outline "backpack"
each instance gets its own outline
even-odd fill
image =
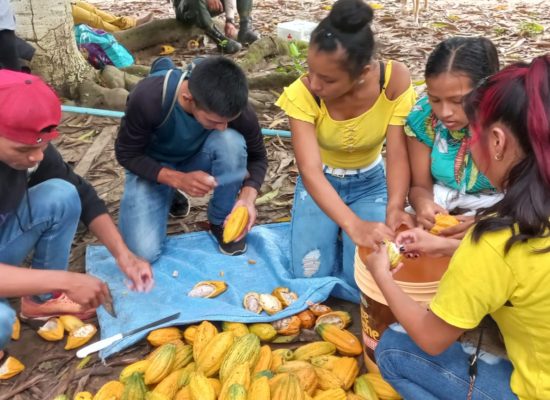
[[[163,56],[154,60],[151,66],[149,76],[164,76],[162,95],[162,117],[161,122],[157,127],[158,130],[168,119],[177,101],[179,91],[183,81],[189,78],[194,67],[206,57],[198,57],[192,60],[192,61],[184,70],[177,68],[170,57]]]

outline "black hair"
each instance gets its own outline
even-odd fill
[[[248,100],[248,85],[246,77],[243,71],[236,63],[229,59],[221,56],[213,56],[204,59],[194,67],[188,82],[188,88],[197,106],[202,109],[216,114],[221,117],[232,118],[241,113],[246,107]]]
[[[508,127],[524,153],[524,158],[512,167],[505,181],[505,191],[503,199],[491,207],[478,212],[479,221],[474,228],[472,237],[474,241],[479,241],[483,233],[507,229],[511,229],[512,235],[505,245],[505,253],[517,242],[524,242],[531,238],[550,238],[550,161],[548,157],[550,150],[550,55],[535,58],[531,64],[519,63],[509,66],[485,81],[465,98],[465,110],[474,132],[474,139],[480,140],[482,145],[487,143],[487,139],[484,133],[493,123],[498,122]],[[550,252],[550,245],[535,252]]]
[[[375,43],[373,33],[370,26],[374,15],[372,8],[361,0],[338,0],[333,6],[328,16],[324,18],[314,30],[311,37],[310,44],[314,44],[318,50],[331,53],[337,50],[340,45],[346,51],[347,55],[344,65],[352,78],[358,77],[361,73],[364,67],[370,63],[375,49]]]
[[[453,37],[439,43],[431,53],[428,58],[425,69],[425,78],[434,77],[442,73],[448,72],[461,73],[469,77],[474,87],[483,79],[495,73],[499,70],[499,59],[496,47],[489,39],[482,37]]]

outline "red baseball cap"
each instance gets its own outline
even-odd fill
[[[54,91],[38,77],[28,74],[2,69],[0,73],[0,135],[16,142],[31,145],[36,145],[56,138],[59,134],[57,130],[61,117],[60,101]]]

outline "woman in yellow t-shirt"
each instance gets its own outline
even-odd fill
[[[385,379],[406,399],[466,399],[470,390],[474,399],[550,399],[550,226],[550,54],[534,59],[530,64],[518,63],[504,69],[485,81],[466,98],[465,107],[472,133],[471,152],[476,164],[503,196],[501,201],[480,213],[480,218],[460,244],[428,310],[411,300],[394,282],[385,250],[379,250],[367,258],[368,267],[397,319],[407,333],[397,327],[385,331],[375,353],[378,364]],[[503,336],[509,361],[457,343],[459,336],[467,330],[475,328],[487,313],[495,320]],[[406,252],[421,242],[427,251],[441,251],[449,239],[439,239],[440,249],[426,247],[425,234],[417,230],[413,234],[406,232],[397,237],[398,243],[404,244]],[[474,361],[474,368],[468,367]]]
[[[385,238],[393,238],[395,228],[403,223],[413,226],[411,219],[403,210],[410,177],[403,124],[415,101],[415,95],[408,70],[402,63],[377,61],[373,59],[374,39],[370,26],[374,12],[363,0],[339,0],[333,6],[330,13],[312,32],[308,53],[308,72],[284,90],[277,103],[289,117],[294,150],[300,175],[296,184],[291,233],[292,251],[292,269],[296,277],[340,276],[350,285],[332,294],[357,302],[359,298],[353,275],[355,245],[374,247]],[[387,161],[388,189],[381,154],[383,142],[387,139]]]

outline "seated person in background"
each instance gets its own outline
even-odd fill
[[[153,14],[149,13],[141,17],[118,17],[107,12],[103,11],[88,3],[83,1],[71,2],[73,19],[75,25],[80,24],[85,24],[93,28],[99,29],[110,33],[123,30],[130,29],[148,22],[152,19]]]
[[[368,268],[400,325],[385,330],[375,351],[377,364],[383,376],[405,399],[446,400],[464,399],[523,400],[550,399],[550,347],[547,342],[550,335],[550,150],[550,54],[536,58],[530,63],[517,63],[495,74],[467,95],[464,103],[472,134],[471,154],[480,170],[503,195],[499,202],[482,211],[475,225],[460,243],[428,309],[407,296],[394,281],[385,249],[374,252],[367,257]],[[496,321],[503,338],[509,360],[489,353],[485,347],[480,353],[480,339],[477,349],[468,344],[457,343],[457,339],[466,331],[476,328],[487,313]],[[407,244],[411,239],[405,231],[396,240]]]
[[[426,229],[433,228],[436,213],[454,213],[463,223],[443,231],[441,235],[462,237],[473,221],[472,215],[477,209],[491,206],[502,198],[497,194],[486,177],[481,173],[471,157],[470,148],[470,133],[462,102],[463,98],[483,79],[498,71],[499,64],[497,50],[489,39],[478,37],[453,37],[440,43],[429,56],[425,71],[427,95],[419,99],[407,119],[405,131],[408,136],[408,150],[412,180],[409,195],[409,200],[417,215],[417,223]]]
[[[408,69],[401,62],[374,60],[374,36],[370,26],[373,19],[373,9],[361,0],[338,0],[329,14],[313,31],[308,51],[308,73],[286,88],[276,104],[284,110],[289,117],[293,146],[300,175],[297,180],[292,215],[291,239],[292,251],[291,267],[296,277],[339,276],[354,288],[354,255],[356,246],[376,247],[382,240],[393,238],[395,228],[403,224],[413,226],[412,218],[403,211],[409,182],[409,170],[403,124],[416,99]],[[387,144],[387,181],[381,154],[384,140]],[[358,302],[358,294],[346,299]]]
[[[53,91],[36,76],[0,69],[0,277],[0,358],[10,337],[15,314],[5,298],[21,296],[21,318],[26,319],[46,319],[52,316],[70,314],[86,319],[95,315],[95,308],[102,304],[108,295],[108,287],[100,280],[87,274],[67,272],[71,246],[80,219],[111,253],[122,271],[130,279],[132,290],[148,291],[153,283],[150,265],[129,251],[102,201],[90,184],[72,171],[50,141],[58,136],[57,127],[61,117],[60,103]],[[19,268],[27,256],[32,253],[31,268]]]
[[[250,44],[259,39],[258,34],[252,30],[252,24],[250,15],[252,10],[253,4],[253,0],[224,0],[224,2],[220,0],[173,0],[173,3],[176,15],[176,19],[186,24],[192,24],[204,30],[206,34],[215,42],[219,50],[225,53],[230,54],[236,53],[242,49],[241,44]],[[226,16],[225,35],[218,30],[211,17],[221,14],[224,10],[224,4]],[[236,8],[239,15],[239,30],[236,32],[234,17]],[[234,40],[236,34],[237,41]]]
[[[152,263],[160,256],[166,236],[169,209],[176,189],[192,197],[203,197],[213,190],[207,213],[211,231],[218,243],[221,253],[238,256],[246,251],[245,235],[251,228],[256,218],[255,201],[267,171],[267,156],[257,116],[248,102],[247,81],[243,71],[231,59],[220,57],[206,57],[178,82],[163,93],[165,74],[174,64],[167,58],[160,58],[155,64],[168,62],[167,67],[140,81],[130,94],[115,145],[116,160],[126,169],[125,187],[120,206],[119,225],[123,236],[131,249]],[[222,236],[225,219],[237,205],[248,207],[249,222],[243,235],[234,242],[224,243]],[[173,107],[163,115],[163,95],[171,91],[171,96],[166,99]]]
[[[15,17],[8,0],[0,0],[0,69],[8,69],[16,71],[24,70],[28,71],[27,67],[22,65],[22,60],[30,62],[34,54],[35,50],[30,44],[16,36],[15,31]]]

